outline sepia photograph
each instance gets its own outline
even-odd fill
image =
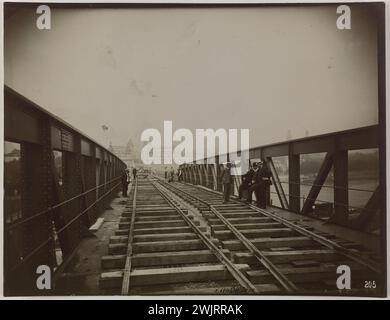
[[[140,297],[146,299],[154,297],[256,297],[345,297],[382,298],[387,296],[385,36],[385,4],[381,2],[273,4],[93,3],[27,3],[5,2],[3,11],[4,95],[2,278],[3,297]]]

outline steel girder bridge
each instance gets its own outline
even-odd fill
[[[4,140],[20,145],[20,154],[14,165],[20,168],[20,180],[9,191],[7,187],[7,179],[12,180],[15,176],[5,170],[4,227],[4,274],[6,295],[22,295],[39,294],[35,284],[37,265],[46,265],[56,271],[59,264],[56,258],[56,251],[61,250],[62,261],[70,257],[97,218],[98,214],[117,193],[121,185],[121,176],[126,166],[120,159],[104,147],[62,120],[5,86],[4,121]]]

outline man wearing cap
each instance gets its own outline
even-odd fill
[[[221,174],[221,179],[223,186],[224,201],[223,202],[224,204],[230,201],[231,186],[233,181],[233,178],[231,174],[231,163],[229,162],[226,163],[226,168],[224,168]]]
[[[272,183],[271,180],[271,174],[268,168],[264,162],[261,162],[261,164],[259,170],[259,176],[261,177],[261,181],[259,191],[259,196],[258,205],[259,207],[264,209],[266,208],[267,200],[267,191]]]
[[[269,171],[264,162],[260,161],[254,165],[255,171],[252,180],[252,185],[249,190],[250,196],[248,202],[251,201],[251,197],[253,190],[255,193],[257,202],[257,206],[264,209],[266,208],[267,198],[267,188],[272,184],[270,179],[271,175]]]
[[[123,197],[127,197],[128,188],[129,180],[128,178],[129,170],[127,169],[123,171],[122,178],[122,195]]]
[[[259,204],[260,193],[260,189],[261,177],[259,174],[259,162],[255,162],[254,164],[253,162],[253,173],[251,177],[250,186],[248,190],[248,197],[247,201],[250,205],[252,202],[252,193],[255,192],[256,200],[257,200],[257,204]]]
[[[248,171],[248,172],[243,175],[242,176],[242,182],[239,187],[238,192],[238,199],[241,200],[244,196],[244,191],[248,191],[248,196],[246,197],[247,199],[250,197],[249,193],[249,189],[251,185],[252,178],[254,173],[254,171],[252,167],[250,167]]]

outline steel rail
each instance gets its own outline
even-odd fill
[[[270,273],[282,286],[286,291],[290,293],[294,293],[298,292],[298,289],[293,282],[292,282],[271,262],[257,247],[236,228],[212,205],[193,195],[189,194],[183,190],[174,187],[170,185],[171,188],[175,189],[200,202],[208,206],[213,213],[219,218],[238,239],[255,257]]]
[[[295,224],[287,220],[265,210],[257,207],[249,203],[248,206],[256,211],[261,213],[275,220],[284,225],[293,229],[299,233],[308,237],[321,244],[342,254],[346,257],[370,269],[376,273],[381,274],[381,269],[379,265],[373,261],[362,257],[351,250],[333,241],[315,233],[301,226]]]
[[[257,207],[251,204],[247,204],[248,206],[256,211],[265,215],[288,227],[293,229],[299,233],[306,236],[319,243],[342,254],[348,258],[366,267],[379,274],[381,273],[381,269],[379,265],[373,261],[362,257],[357,254],[351,250],[331,240],[319,235],[314,232],[310,231],[305,228],[291,222],[284,218],[278,216],[263,209]],[[222,195],[214,190],[210,190],[205,188],[194,185],[189,185],[211,193],[217,194]],[[234,199],[233,199],[235,203],[243,203],[239,201]]]
[[[349,187],[347,188],[339,186],[325,185],[304,183],[300,182],[292,181],[286,181],[280,180],[278,181],[282,184],[292,184],[304,186],[308,186],[312,187],[312,186],[324,188],[333,189],[338,189],[348,191],[364,192],[369,193],[374,193],[375,191],[376,190],[372,190],[357,188]],[[241,176],[239,176],[239,178],[240,180]]]
[[[351,205],[337,202],[328,200],[328,201],[315,198],[308,197],[302,196],[297,196],[289,193],[285,193],[285,195],[291,197],[300,199],[304,200],[308,199],[312,200],[316,202],[332,204],[344,207],[351,209],[356,209],[363,210],[365,209],[364,207],[352,206]],[[182,183],[187,184],[192,186],[196,186],[202,188],[207,188],[201,185],[197,185],[182,181]],[[277,192],[273,191],[266,191],[268,195],[269,194],[274,194],[279,196]],[[283,209],[287,210],[289,209],[277,206],[275,206]],[[371,192],[372,193],[376,191],[367,190],[367,192]],[[376,212],[373,210],[368,210],[366,209],[369,212]],[[211,190],[209,191],[216,192],[215,190]],[[364,191],[362,190],[356,190],[359,191]]]
[[[133,236],[135,219],[136,211],[136,202],[138,182],[138,179],[136,179],[133,194],[132,212],[131,219],[130,227],[128,237],[127,250],[125,266],[123,273],[123,278],[121,292],[122,295],[127,295],[129,294],[131,275],[132,260],[133,248]]]
[[[251,241],[247,238],[233,225],[224,217],[222,215],[213,205],[209,205],[211,210],[228,228],[244,245],[256,258],[276,279],[284,288],[287,292],[292,293],[297,293],[298,289],[293,282],[292,282],[271,262]]]
[[[250,293],[260,293],[259,291],[241,270],[239,270],[221,250],[198,228],[185,214],[178,205],[177,205],[171,200],[171,196],[168,195],[167,192],[162,190],[162,188],[168,189],[160,183],[159,187],[155,182],[152,182],[153,185],[168,202],[172,206],[176,209],[187,223],[194,231],[210,250],[220,261],[237,281],[243,287]]]

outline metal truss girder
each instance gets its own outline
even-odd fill
[[[274,184],[276,190],[281,204],[283,209],[288,209],[288,202],[282,185],[280,182],[279,177],[271,157],[266,157],[265,160],[269,169],[271,173]]]
[[[313,205],[314,205],[316,200],[329,173],[332,167],[333,163],[333,154],[329,153],[327,153],[319,170],[307,197],[303,205],[301,212],[303,214],[308,214],[312,209]]]

